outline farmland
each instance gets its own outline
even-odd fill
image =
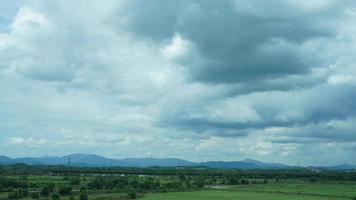
[[[154,200],[235,200],[253,200],[257,199],[272,200],[353,200],[356,196],[356,187],[355,172],[314,172],[306,169],[276,170],[221,170],[193,168],[84,168],[78,167],[72,168],[61,166],[32,166],[20,165],[1,168],[0,183],[0,199],[19,199],[30,200],[34,199],[53,200],[83,200],[87,199],[100,200],[120,200],[131,199]]]

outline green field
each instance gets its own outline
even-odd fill
[[[300,195],[296,194],[280,193],[271,193],[252,191],[198,191],[194,192],[189,192],[171,193],[149,194],[141,200],[258,200],[256,199],[263,200],[333,200],[338,199],[342,200],[351,199],[349,198],[336,197],[332,197],[313,195],[303,195],[305,194]]]
[[[150,193],[139,199],[146,200],[255,200],[259,199],[268,200],[341,200],[352,200],[356,195],[356,183],[342,184],[336,182],[334,183],[280,183],[258,184],[232,186],[228,186],[217,189],[207,189],[199,191],[185,192]],[[101,191],[99,194],[91,193],[89,200],[115,200],[126,199],[126,193],[108,192]],[[31,177],[32,181],[39,182],[43,181],[47,182],[49,178],[41,177]],[[52,181],[60,185],[66,182],[62,180],[52,176]],[[62,197],[61,200],[69,200],[69,197]],[[75,195],[75,199],[79,199],[79,196]],[[25,200],[29,200],[32,198],[22,198]],[[49,198],[40,198],[44,200]]]
[[[344,200],[350,200],[354,197],[356,197],[356,185],[352,184],[326,183],[285,183],[281,184],[251,185],[241,186],[237,186],[216,190],[210,190],[190,192],[161,193],[157,194],[148,194],[142,200],[214,200],[255,200],[259,199],[268,200],[333,200],[337,199]]]
[[[233,188],[232,190],[245,191],[257,192],[272,193],[279,193],[292,194],[321,196],[332,197],[340,197],[347,198],[352,199],[350,198],[356,197],[356,185],[352,184],[327,183],[305,183],[293,184],[289,183],[287,184],[275,184],[257,185],[253,185],[241,186]]]

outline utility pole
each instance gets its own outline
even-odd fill
[[[69,157],[68,160],[68,167],[71,167],[71,157]]]

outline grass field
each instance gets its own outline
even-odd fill
[[[295,194],[314,195],[332,197],[343,197],[351,199],[351,198],[356,197],[356,185],[352,184],[325,183],[306,183],[292,184],[279,184],[253,185],[241,186],[233,188],[230,190],[247,191],[255,192],[276,193]]]
[[[356,197],[356,185],[352,184],[324,183],[291,183],[285,184],[274,184],[237,186],[216,190],[209,190],[193,192],[167,193],[149,194],[142,200],[215,200],[255,200],[259,199],[268,200],[338,200],[336,199],[345,200],[350,200],[354,197]]]
[[[271,183],[267,184],[257,184],[234,186],[222,187],[219,189],[208,189],[200,191],[188,192],[179,192],[153,193],[147,194],[141,199],[144,200],[255,200],[259,199],[268,200],[352,200],[356,195],[356,184],[325,183]],[[126,193],[107,193],[103,192],[96,194],[91,192],[89,199],[92,200],[115,200],[126,199]],[[63,200],[69,200],[68,196],[60,198]],[[57,184],[61,184],[63,183],[59,178]],[[30,200],[30,198],[22,198],[25,200]],[[42,178],[36,177],[36,181]],[[80,198],[76,195],[75,200]],[[51,198],[40,198],[44,200]]]
[[[271,193],[252,191],[199,191],[195,192],[189,192],[171,193],[149,194],[141,200],[335,200],[339,199],[342,200],[346,200],[346,199],[350,200],[350,198],[320,196],[310,195],[287,194],[283,193]]]

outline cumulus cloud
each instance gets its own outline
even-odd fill
[[[238,0],[207,1],[185,0],[156,0],[152,1],[132,0],[108,1],[104,4],[96,0],[82,2],[74,1],[6,1],[8,6],[0,9],[0,121],[0,151],[13,155],[22,155],[26,148],[32,148],[33,155],[43,155],[50,150],[59,154],[78,152],[89,152],[116,157],[137,156],[178,157],[195,160],[213,160],[217,159],[234,160],[253,158],[268,161],[294,163],[299,160],[311,164],[310,152],[322,154],[315,162],[322,163],[332,162],[323,156],[332,153],[336,162],[356,162],[350,156],[355,150],[355,135],[356,61],[353,54],[356,49],[354,25],[356,6],[353,1],[322,0],[318,1],[274,0],[267,2],[259,0],[246,1]]]
[[[18,137],[11,137],[8,141],[8,143],[16,145],[22,145],[26,146],[33,147],[41,145],[45,145],[47,143],[46,139],[35,139],[31,137],[26,138]]]

